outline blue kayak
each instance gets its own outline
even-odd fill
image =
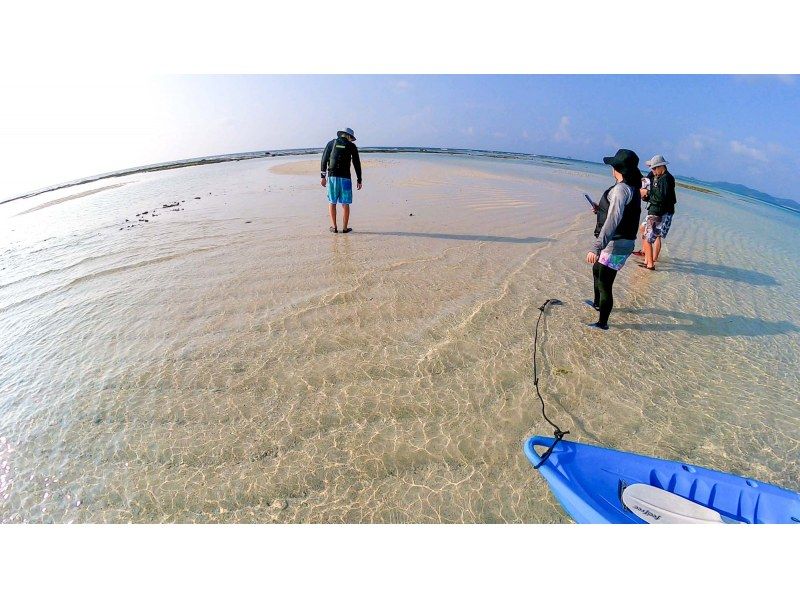
[[[535,447],[543,447],[545,451],[554,444],[555,438],[534,436],[524,442],[524,452],[531,462],[545,478],[558,501],[577,523],[663,523],[667,522],[762,523],[800,523],[800,494],[758,481],[682,463],[654,458],[563,440],[558,442],[547,460],[542,463],[542,457]]]

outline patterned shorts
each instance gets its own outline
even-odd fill
[[[606,248],[602,250],[598,259],[599,263],[617,271],[621,270],[627,259],[631,254],[634,248],[634,240],[620,239],[615,241],[611,241]]]
[[[341,177],[329,176],[326,184],[327,190],[327,199],[332,204],[340,203],[343,204],[351,204],[353,195],[352,192],[352,179]]]
[[[672,214],[664,214],[660,216],[652,215],[648,215],[645,221],[644,239],[651,244],[654,243],[656,238],[659,237],[665,239],[671,226]]]

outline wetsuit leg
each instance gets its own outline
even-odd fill
[[[612,289],[617,271],[597,262],[593,265],[593,273],[595,285],[595,296],[600,309],[598,322],[606,326],[610,314],[613,308],[613,296]]]
[[[595,308],[599,308],[600,302],[600,289],[599,274],[599,270],[598,266],[600,265],[597,261],[593,266],[593,286],[594,292],[593,305]]]

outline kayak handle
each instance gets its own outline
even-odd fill
[[[526,441],[525,446],[525,452],[536,470],[543,462],[542,458],[537,452],[534,447],[539,446],[551,446],[553,439],[540,436],[533,436]]]
[[[558,434],[553,438],[538,436],[531,437],[527,442],[525,446],[527,454],[535,469],[540,468],[548,459],[558,443],[568,431],[564,433]],[[534,449],[535,446],[541,446],[548,447],[544,454],[540,455]]]

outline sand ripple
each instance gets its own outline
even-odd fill
[[[548,434],[531,378],[531,341],[539,307],[546,298],[559,298],[542,327],[541,383],[551,417],[576,440],[691,462],[798,489],[800,454],[798,274],[792,245],[797,220],[783,212],[684,190],[659,271],[625,267],[617,281],[611,332],[600,335],[583,327],[595,314],[582,303],[591,292],[591,274],[583,261],[593,227],[579,192],[597,194],[608,185],[607,175],[508,161],[394,155],[364,162],[366,185],[353,202],[352,235],[330,235],[324,193],[316,181],[316,160],[273,158],[141,174],[123,186],[18,215],[0,256],[0,397],[0,522],[569,522],[522,453],[521,442],[530,433]],[[126,217],[176,200],[186,207],[132,229],[119,229]]]

